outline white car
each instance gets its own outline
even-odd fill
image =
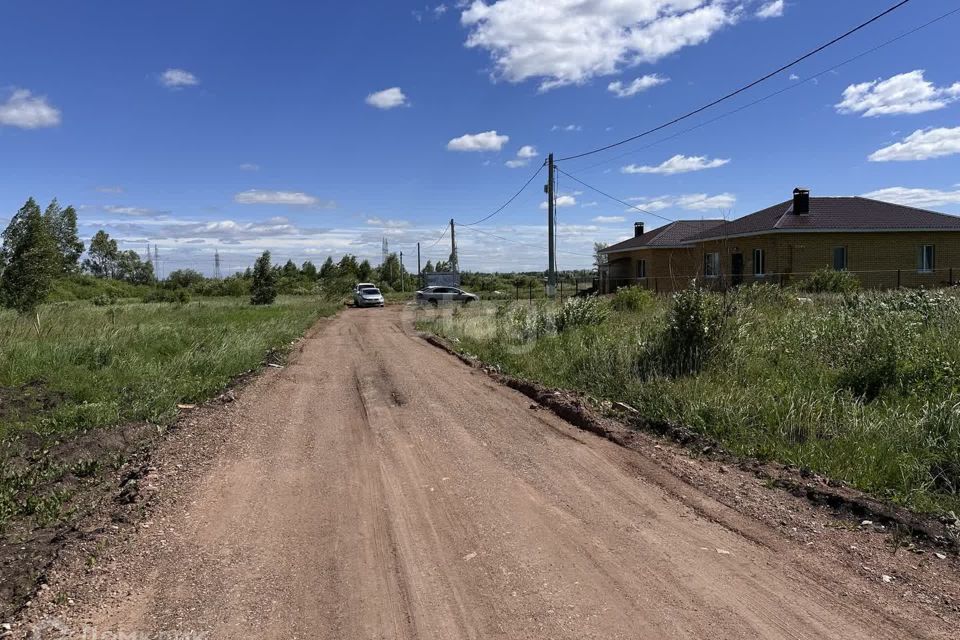
[[[384,306],[384,299],[382,294],[379,289],[372,285],[358,289],[354,296],[354,303],[356,307]]]
[[[357,294],[361,289],[366,288],[378,288],[374,283],[362,282],[355,285],[353,289],[354,294]]]

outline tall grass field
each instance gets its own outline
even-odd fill
[[[319,317],[333,314],[339,306],[315,296],[281,296],[273,306],[251,306],[246,299],[228,298],[201,299],[182,304],[158,303],[122,303],[100,306],[82,300],[45,305],[40,311],[40,331],[31,319],[0,310],[0,530],[8,518],[42,512],[44,506],[30,490],[75,469],[62,469],[59,461],[45,456],[46,448],[95,429],[140,422],[163,425],[174,419],[178,404],[202,402],[221,391],[237,376],[260,365],[270,352],[281,353]],[[87,466],[101,463],[89,460]]]
[[[722,295],[693,289],[663,298],[635,288],[621,290],[610,299],[578,298],[561,303],[504,303],[424,314],[420,327],[455,340],[459,348],[513,375],[631,405],[645,421],[678,423],[714,438],[737,454],[796,465],[846,482],[869,493],[924,512],[960,511],[960,296],[957,291],[902,291],[807,295],[760,284]]]

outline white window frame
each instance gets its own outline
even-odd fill
[[[718,278],[720,275],[720,256],[719,252],[706,252],[704,255],[704,276],[707,278]]]
[[[761,278],[767,276],[766,269],[766,256],[765,249],[759,248],[755,248],[753,251],[753,276]]]
[[[646,259],[638,259],[636,265],[637,263],[637,268],[636,272],[637,276],[637,279],[647,279]]]
[[[927,274],[935,272],[935,244],[925,244],[920,246],[918,260],[918,273],[923,273]]]

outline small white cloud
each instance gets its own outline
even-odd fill
[[[960,190],[949,191],[921,188],[890,187],[863,194],[863,197],[920,208],[940,206],[951,204],[960,204]]]
[[[448,8],[446,4],[442,3],[433,7],[432,11],[434,12],[435,17],[439,17],[443,15],[447,12]]]
[[[399,87],[393,87],[381,91],[369,94],[365,100],[366,104],[384,110],[405,106],[409,106],[408,98]]]
[[[922,130],[917,130],[908,136],[902,141],[877,150],[868,156],[868,160],[875,162],[900,161],[915,161],[946,156],[960,153],[960,127],[941,128]]]
[[[161,74],[160,79],[161,84],[167,88],[176,89],[198,85],[200,81],[194,74],[182,69],[171,68],[166,70]]]
[[[794,73],[791,73],[789,76],[789,80],[794,81],[800,80],[800,76]]]
[[[724,193],[713,195],[701,194],[668,195],[656,197],[645,197],[629,198],[630,202],[635,202],[639,208],[654,212],[672,208],[679,208],[692,211],[706,211],[732,208],[736,201],[736,197],[730,193]]]
[[[453,151],[477,152],[494,151],[500,151],[504,144],[509,141],[509,136],[505,135],[499,135],[496,130],[493,130],[475,134],[467,134],[450,140],[447,145],[447,149]]]
[[[596,201],[589,201],[591,202],[587,202],[580,204],[581,208],[590,208],[598,206],[600,204]]]
[[[577,132],[582,130],[582,126],[577,124],[570,124],[566,125],[554,125],[551,127],[551,131]]]
[[[140,217],[144,216],[165,215],[171,213],[168,211],[162,211],[148,208],[131,206],[106,205],[102,208],[107,212],[112,214],[121,215],[137,216]]]
[[[0,125],[10,126],[25,129],[32,129],[57,126],[61,121],[61,112],[49,104],[45,96],[34,96],[29,90],[21,89],[15,89],[6,102],[0,104]]]
[[[633,164],[622,167],[621,172],[627,174],[654,174],[669,175],[692,172],[720,167],[729,163],[731,159],[710,159],[705,156],[694,156],[690,157],[678,154],[656,166],[640,166]]]
[[[239,166],[240,170],[247,171],[259,171],[261,167],[257,164],[253,163],[244,163]]]
[[[783,15],[785,6],[784,5],[784,0],[774,0],[761,6],[757,11],[755,15],[761,19],[766,19],[780,17]]]
[[[366,225],[392,229],[405,228],[410,226],[409,222],[404,220],[382,219],[378,217],[372,217],[365,220]]]
[[[592,219],[592,222],[603,224],[616,223],[621,223],[625,222],[625,216],[597,216]]]
[[[259,190],[253,189],[235,194],[234,201],[239,204],[256,204],[302,206],[323,206],[332,207],[334,203],[321,203],[320,199],[315,196],[300,192]]]
[[[649,74],[637,78],[625,85],[620,81],[611,82],[608,86],[607,89],[618,97],[623,98],[630,97],[654,87],[668,82],[669,78],[655,74]]]
[[[568,207],[576,205],[577,201],[573,195],[558,195],[555,200],[555,205],[557,208],[564,207]],[[547,209],[547,202],[540,202],[540,209]]]
[[[864,117],[873,117],[882,115],[913,114],[942,109],[951,103],[960,99],[960,81],[946,87],[937,87],[924,78],[924,70],[916,70],[893,76],[884,80],[880,79],[848,86],[843,93],[843,100],[834,106],[838,112],[847,114],[860,113]]]
[[[123,193],[124,189],[119,186],[99,186],[101,187],[96,187],[96,191],[101,193],[116,194]]]
[[[531,159],[536,157],[539,155],[535,147],[528,145],[524,145],[517,151],[516,158],[506,161],[505,165],[510,168],[516,168],[528,165]]]

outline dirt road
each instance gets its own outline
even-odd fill
[[[210,638],[398,639],[403,638],[896,638],[924,636],[923,625],[900,621],[870,597],[849,590],[850,577],[821,564],[796,544],[673,479],[648,459],[572,427],[419,339],[397,309],[347,310],[306,341],[304,351],[283,371],[273,371],[243,391],[232,409],[231,443],[135,536],[112,573],[117,584],[77,606],[74,616],[98,630],[203,632]]]

